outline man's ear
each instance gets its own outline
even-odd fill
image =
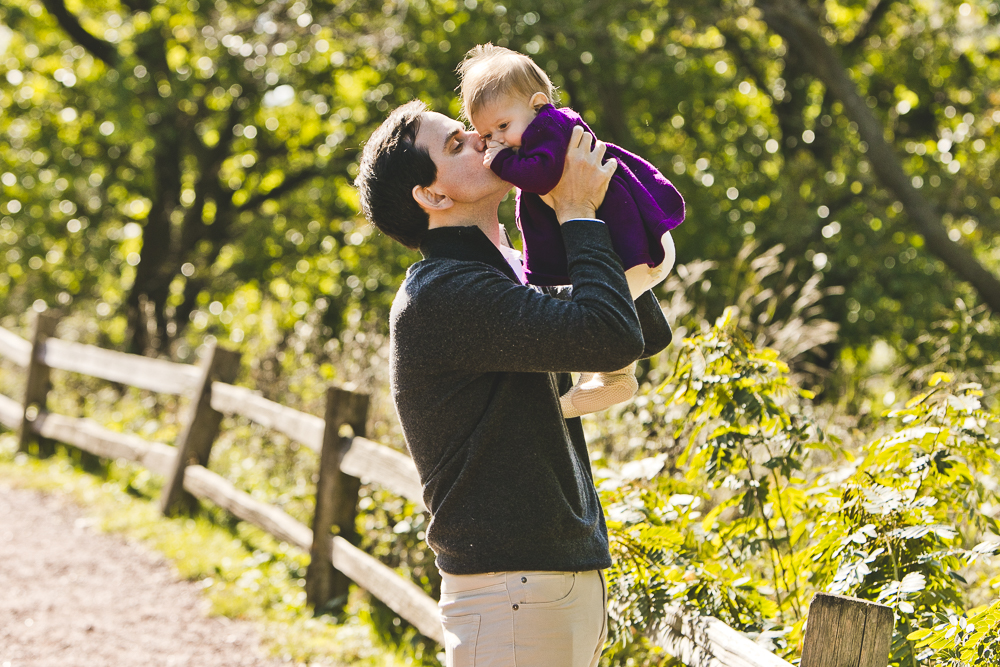
[[[551,102],[546,94],[542,92],[537,92],[532,95],[529,101],[530,106],[536,111],[541,107],[547,104],[550,104]]]
[[[454,203],[452,199],[446,195],[435,190],[432,186],[424,186],[416,185],[412,190],[413,197],[418,204],[427,211],[441,211],[450,208]]]

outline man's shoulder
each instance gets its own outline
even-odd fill
[[[427,287],[431,284],[438,286],[442,283],[459,282],[475,278],[484,275],[503,275],[498,270],[486,263],[476,260],[450,258],[446,257],[434,257],[420,260],[409,267],[403,285],[415,289],[422,289]]]
[[[424,306],[423,310],[432,310],[435,304],[446,304],[461,301],[473,295],[478,288],[497,282],[509,283],[510,279],[497,269],[484,262],[437,257],[418,261],[410,267],[394,301],[393,310],[405,308],[411,309],[415,306]]]

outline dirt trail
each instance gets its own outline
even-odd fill
[[[64,496],[14,488],[0,481],[0,667],[272,667],[283,663],[263,657],[253,625],[206,616],[206,605],[195,583],[180,581],[161,557],[118,536],[99,532],[79,508]]]

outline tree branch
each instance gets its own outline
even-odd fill
[[[268,199],[274,199],[294,190],[309,180],[322,174],[321,168],[313,166],[287,177],[281,184],[264,193],[259,193],[254,195],[241,205],[239,205],[234,211],[239,212],[251,210],[261,205]]]
[[[726,41],[725,47],[740,66],[748,72],[758,88],[763,92],[770,95],[770,85],[762,68],[758,67],[750,53],[740,41],[741,35],[736,31],[717,22],[716,26]]]
[[[759,0],[758,5],[768,26],[788,43],[802,66],[823,83],[832,94],[842,103],[846,116],[856,123],[862,140],[868,145],[867,156],[878,179],[903,205],[917,232],[924,237],[928,251],[943,261],[961,278],[970,283],[995,314],[1000,314],[1000,280],[981,265],[968,249],[949,239],[936,206],[913,186],[894,150],[885,139],[883,126],[868,107],[840,59],[822,37],[811,16],[797,0]]]
[[[868,16],[864,24],[857,30],[853,39],[845,47],[846,50],[853,51],[861,47],[864,41],[870,37],[881,20],[888,12],[895,0],[875,0],[874,4],[869,11]]]
[[[133,13],[135,12],[142,11],[151,12],[154,4],[151,0],[123,0],[122,4],[129,8]]]
[[[49,12],[57,21],[60,26],[74,39],[96,57],[110,67],[116,67],[119,55],[116,49],[112,44],[93,35],[83,28],[77,17],[66,8],[64,0],[43,0],[43,4]]]
[[[204,166],[195,184],[195,201],[186,213],[178,239],[178,246],[174,251],[177,267],[205,235],[206,226],[202,219],[205,202],[209,198],[214,198],[218,204],[226,194],[220,186],[219,177],[223,163],[228,156],[233,138],[233,130],[242,117],[235,103],[229,106],[226,119],[220,130],[220,137],[216,145],[207,150],[199,151],[199,164]],[[228,221],[221,221],[218,217],[213,225],[228,226]]]

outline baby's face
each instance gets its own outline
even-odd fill
[[[471,120],[476,130],[486,142],[497,142],[507,147],[516,148],[521,146],[521,139],[524,131],[534,118],[536,114],[528,99],[516,99],[512,97],[499,99],[475,113]]]

